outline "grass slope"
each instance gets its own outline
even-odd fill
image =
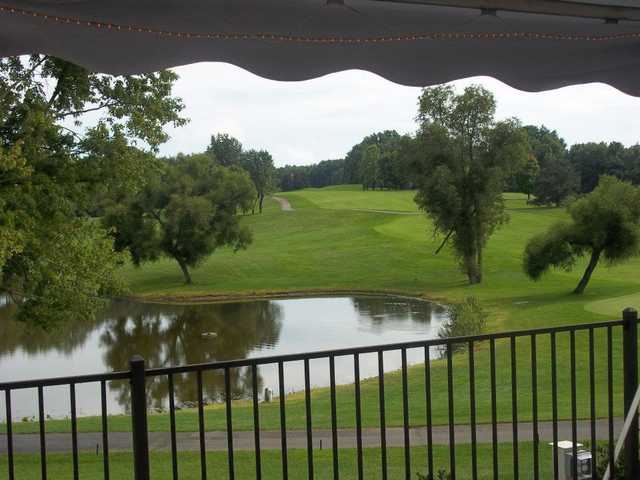
[[[79,468],[80,478],[90,480],[104,479],[102,457],[93,453],[80,453],[79,458]],[[201,479],[200,452],[180,452],[178,456],[178,471],[180,479]],[[252,452],[238,451],[234,454],[235,479],[256,479],[255,457]],[[150,452],[151,477],[155,480],[173,479],[170,453]],[[71,456],[62,454],[48,454],[47,463],[49,478],[72,478]],[[262,479],[283,479],[280,451],[264,451],[261,456]],[[39,456],[22,454],[15,457],[16,478],[37,478],[40,474]],[[307,479],[307,456],[304,450],[293,449],[288,451],[288,470],[290,479]],[[110,478],[131,478],[132,464],[131,453],[110,453]],[[206,467],[208,474],[217,479],[229,479],[226,452],[207,452]],[[332,453],[330,449],[314,450],[314,476],[319,479],[333,478]],[[363,449],[364,478],[371,479],[381,478],[381,454],[379,449]],[[339,453],[340,478],[346,480],[358,478],[355,449],[341,449]],[[488,444],[479,444],[478,449],[478,479],[488,480],[493,478],[491,458],[493,448]],[[388,453],[388,478],[394,479],[405,478],[403,449],[389,448]],[[471,478],[471,454],[469,445],[459,445],[456,449],[456,467],[457,478]],[[510,444],[498,444],[500,478],[512,478],[513,466],[512,448]],[[532,444],[524,442],[519,445],[519,469],[523,479],[526,473],[532,471]],[[426,474],[426,448],[414,447],[411,451],[412,478],[417,478],[414,472]],[[552,476],[551,449],[547,445],[540,445],[540,472],[543,479]],[[446,447],[434,446],[434,470],[449,470],[449,453]],[[0,455],[0,471],[6,472],[6,455]]]

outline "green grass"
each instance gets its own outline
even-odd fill
[[[103,478],[102,456],[94,453],[80,453],[79,458],[79,468],[80,478],[90,480]],[[200,479],[200,458],[198,452],[181,452],[178,457],[179,475],[181,479]],[[67,454],[48,454],[47,463],[49,478],[72,478],[71,456]],[[39,456],[20,454],[15,456],[16,479],[38,478],[40,473]],[[150,452],[151,477],[155,480],[172,479],[172,473],[170,453]],[[288,451],[289,479],[307,479],[307,459],[305,450],[292,449]],[[237,479],[255,479],[255,458],[252,452],[236,451],[235,456],[235,474]],[[226,452],[207,452],[207,473],[215,479],[228,479],[228,468]],[[130,453],[110,453],[110,468],[111,478],[131,478],[132,465]],[[265,480],[282,478],[280,451],[264,451],[261,456],[263,476]],[[355,449],[341,449],[339,453],[340,478],[347,480],[358,478]],[[322,479],[332,478],[332,450],[314,450],[314,468],[315,478]],[[366,448],[363,453],[365,479],[381,479],[380,449]],[[456,472],[459,479],[471,479],[471,454],[469,445],[457,445],[456,450]],[[391,447],[388,451],[388,474],[391,479],[404,478],[404,454],[402,449]],[[478,449],[478,475],[480,479],[492,479],[491,444],[479,444]],[[498,444],[500,478],[513,478],[512,444]],[[524,442],[519,445],[519,467],[522,478],[530,478],[526,472],[532,472],[532,443]],[[415,472],[426,473],[426,448],[416,447],[411,449],[412,478],[417,478]],[[546,445],[540,445],[540,466],[541,478],[549,478],[552,472],[551,449]],[[434,470],[449,469],[449,450],[443,446],[434,446]],[[6,472],[6,455],[0,455],[0,471]]]
[[[393,291],[452,303],[469,295],[477,296],[490,313],[488,331],[497,331],[581,323],[617,318],[623,305],[638,300],[640,259],[613,267],[599,266],[584,296],[571,294],[584,266],[579,264],[574,272],[552,272],[539,282],[530,282],[521,271],[521,256],[527,239],[566,215],[562,209],[528,207],[522,194],[505,195],[510,222],[495,233],[486,247],[484,284],[469,287],[450,251],[434,255],[439,240],[432,237],[429,221],[422,215],[399,215],[352,210],[363,207],[376,210],[412,211],[413,192],[364,192],[357,187],[326,188],[279,194],[289,199],[296,211],[282,213],[275,202],[268,202],[263,215],[247,216],[242,220],[254,231],[254,242],[249,249],[235,254],[227,249],[218,251],[193,273],[194,285],[184,286],[178,266],[167,259],[136,269],[128,267],[124,270],[136,295],[145,297],[188,297],[194,295],[257,295],[270,292],[354,290]],[[529,339],[517,342],[518,394],[519,419],[531,418],[531,383]],[[511,377],[509,344],[497,343],[498,410],[503,421],[511,419]],[[475,357],[478,421],[489,422],[489,352],[485,343],[478,346]],[[548,337],[538,339],[538,381],[541,420],[550,418],[550,357]],[[468,356],[459,354],[454,357],[456,422],[468,421]],[[577,334],[578,416],[588,418],[588,353],[586,333]],[[568,335],[558,335],[560,416],[566,418],[570,415]],[[424,424],[424,378],[422,366],[409,368],[409,393],[412,425]],[[434,423],[447,424],[446,367],[440,360],[433,363]],[[605,331],[596,335],[597,416],[606,414]],[[398,372],[386,375],[388,425],[401,425],[401,380]],[[363,421],[366,426],[377,426],[377,379],[363,382]],[[329,390],[317,389],[313,394],[313,423],[317,428],[330,426]],[[338,388],[338,413],[340,426],[354,426],[353,387],[348,385]],[[304,399],[300,393],[287,396],[287,421],[291,429],[304,426]],[[621,415],[621,342],[617,329],[614,340],[615,412]],[[233,409],[235,429],[251,429],[253,424],[251,404],[237,401]],[[209,430],[224,429],[224,407],[214,406],[206,409],[206,425]],[[261,405],[262,428],[277,429],[279,425],[278,405]],[[197,431],[197,413],[183,410],[177,414],[179,431]],[[150,430],[168,430],[167,415],[150,415]],[[95,431],[101,429],[97,418],[80,418],[80,431]],[[111,417],[111,430],[127,430],[131,426],[128,417]],[[69,421],[48,421],[48,431],[68,431]],[[37,423],[23,422],[15,424],[18,432],[37,431]],[[600,310],[592,305],[608,305]]]

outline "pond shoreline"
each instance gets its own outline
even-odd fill
[[[194,305],[263,300],[286,299],[321,298],[347,296],[396,297],[411,300],[429,302],[446,308],[448,302],[443,298],[436,298],[400,290],[372,289],[325,289],[285,290],[219,293],[200,293],[160,294],[136,294],[125,297],[122,299],[145,303],[177,305]]]

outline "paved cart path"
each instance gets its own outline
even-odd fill
[[[294,209],[290,203],[288,199],[281,197],[273,196],[272,198],[279,204],[282,211],[293,211]]]
[[[13,439],[14,453],[36,453],[40,451],[39,434],[14,434]],[[46,435],[47,453],[71,452],[71,434],[52,433]],[[102,451],[102,433],[79,433],[78,438],[78,446],[80,450]],[[111,451],[131,451],[131,434],[127,432],[110,432],[109,437],[109,447]],[[177,437],[177,448],[182,451],[199,451],[199,436],[197,432],[178,432]],[[206,449],[212,451],[226,451],[227,446],[226,432],[206,432],[205,441]],[[150,450],[161,451],[170,451],[170,434],[166,432],[150,432],[149,437]],[[234,432],[234,448],[240,450],[254,450],[254,433],[250,431]],[[262,431],[261,436],[261,449],[281,449],[280,431]],[[288,448],[306,448],[306,430],[292,430],[287,432]],[[339,429],[338,434],[338,445],[342,448],[356,448],[355,429]],[[313,440],[314,448],[331,448],[331,430],[313,430]],[[404,445],[403,428],[387,428],[387,446],[392,447],[400,447]],[[380,443],[379,429],[366,428],[362,431],[364,447],[378,447]],[[410,441],[412,446],[422,446],[426,445],[427,431],[425,427],[410,428]],[[433,427],[433,443],[441,445],[449,444],[448,425]],[[492,428],[490,424],[483,424],[477,426],[477,443],[492,443]],[[471,443],[470,427],[466,425],[456,425],[455,432],[456,443]],[[512,442],[512,423],[500,423],[498,427],[498,442]],[[520,422],[518,426],[519,441],[532,441],[533,424],[529,422]],[[539,422],[540,442],[551,442],[553,438],[552,422]],[[571,438],[571,422],[562,420],[558,425],[558,440],[566,440]],[[608,422],[605,418],[596,421],[596,433],[599,440],[608,440]],[[590,439],[590,421],[577,421],[577,438],[582,439]],[[7,436],[3,434],[0,438],[0,454],[7,452]],[[622,418],[615,418],[614,423],[615,439],[620,431],[623,422]]]

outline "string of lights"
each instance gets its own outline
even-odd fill
[[[532,41],[536,40],[551,41],[584,41],[593,42],[631,40],[640,40],[640,32],[627,32],[597,35],[591,34],[559,33],[527,32],[428,32],[361,37],[333,36],[313,36],[266,33],[212,32],[205,33],[173,31],[138,25],[127,25],[48,14],[12,6],[0,5],[0,13],[36,18],[43,21],[109,31],[148,34],[172,39],[240,41],[244,40],[295,43],[320,44],[365,44],[428,41],[481,40],[517,40]]]

